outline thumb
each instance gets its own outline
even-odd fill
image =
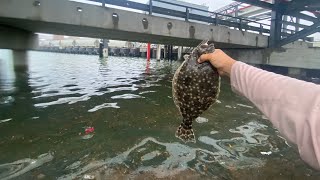
[[[206,61],[210,60],[210,54],[203,54],[199,57],[198,62],[201,63],[202,63]]]

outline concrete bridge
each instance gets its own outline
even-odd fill
[[[319,48],[310,48],[307,44],[300,42],[283,46],[283,48],[270,48],[270,39],[273,45],[277,42],[273,32],[279,37],[279,24],[272,22],[270,29],[265,29],[266,25],[244,19],[234,17],[229,19],[236,19],[227,21],[222,18],[218,19],[220,15],[214,14],[215,17],[209,16],[203,16],[189,13],[188,7],[185,7],[187,12],[181,12],[152,6],[152,4],[147,5],[123,0],[105,0],[102,2],[108,2],[112,4],[136,9],[142,12],[136,12],[123,10],[102,6],[62,0],[4,0],[0,2],[0,48],[15,49],[19,50],[36,49],[38,40],[34,32],[100,38],[146,42],[175,45],[188,46],[194,46],[204,39],[208,39],[214,42],[218,48],[226,49],[229,54],[240,60],[254,64],[265,64],[269,65],[311,69],[320,69],[320,60],[318,59],[320,52]],[[307,27],[294,35],[282,34],[283,36],[288,38],[278,41],[281,44],[290,43],[298,39],[301,35],[308,35],[313,32],[319,30],[318,25],[320,24],[317,18],[308,18],[314,22],[315,29]],[[257,3],[256,6],[265,6],[275,12],[272,4],[261,3]],[[154,15],[161,13],[179,18],[167,18]],[[272,27],[277,26],[278,30]],[[102,0],[96,0],[98,3]],[[308,57],[307,63],[305,57]],[[301,18],[305,18],[304,14]],[[270,38],[266,35],[270,34]]]
[[[204,39],[209,39],[213,41],[220,47],[237,47],[264,48],[268,46],[268,37],[264,35],[247,32],[231,29],[229,27],[210,25],[202,23],[190,22],[179,20],[160,17],[135,12],[104,7],[65,0],[41,0],[37,1],[31,0],[12,0],[8,1],[0,1],[0,23],[2,26],[0,33],[0,39],[13,38],[21,35],[21,31],[25,31],[24,36],[28,32],[36,32],[88,37],[135,41],[177,45],[192,46]],[[1,39],[0,48],[15,48],[17,42],[7,40],[4,44]]]

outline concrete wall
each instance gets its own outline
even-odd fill
[[[315,69],[320,69],[320,48],[313,48],[309,43],[298,41],[287,45],[280,49],[225,49],[226,53],[232,57],[236,59],[247,63],[254,64],[259,64],[275,66],[288,67],[294,68]]]
[[[1,26],[0,24],[0,49],[6,49],[21,50],[36,49],[38,46],[38,35],[34,34],[34,33],[19,29],[6,26]]]
[[[230,29],[227,27],[201,24],[147,15],[139,13],[116,9],[103,7],[64,0],[40,0],[40,6],[34,6],[34,0],[8,0],[0,1],[0,23],[16,27],[34,32],[38,32],[76,36],[135,41],[188,46],[193,46],[203,39],[209,39],[215,42],[217,47],[226,47],[233,48],[237,47],[264,48],[268,46],[268,37],[262,35]],[[113,14],[117,14],[119,19],[118,23],[112,19]],[[147,21],[149,25],[143,25],[143,18]],[[167,26],[170,22],[172,27]],[[82,11],[78,11],[80,8]]]
[[[284,46],[283,51],[273,51],[270,56],[270,57],[267,62],[267,64],[277,66],[295,67],[297,68],[316,69],[320,69],[320,48],[311,48],[309,44],[304,42],[295,42]]]

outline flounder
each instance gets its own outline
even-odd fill
[[[184,55],[184,61],[181,65],[176,71],[174,75],[172,83],[173,99],[175,104],[178,108],[182,117],[182,122],[178,128],[175,135],[179,138],[185,142],[195,142],[195,137],[194,132],[192,128],[192,122],[198,117],[213,104],[215,103],[218,97],[220,90],[220,77],[216,68],[212,66],[209,62],[199,63],[197,61],[199,57],[203,54],[210,53],[214,52],[215,48],[213,43],[207,44],[208,41],[202,41],[192,52],[190,55]]]

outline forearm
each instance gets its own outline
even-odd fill
[[[245,64],[237,61],[232,67],[231,72],[231,84],[233,89],[249,99],[252,102],[267,116],[276,128],[293,143],[297,144],[301,157],[313,167],[319,169],[320,155],[320,142],[317,138],[320,134],[320,118],[317,116],[320,116],[320,87],[316,85],[268,72]]]

